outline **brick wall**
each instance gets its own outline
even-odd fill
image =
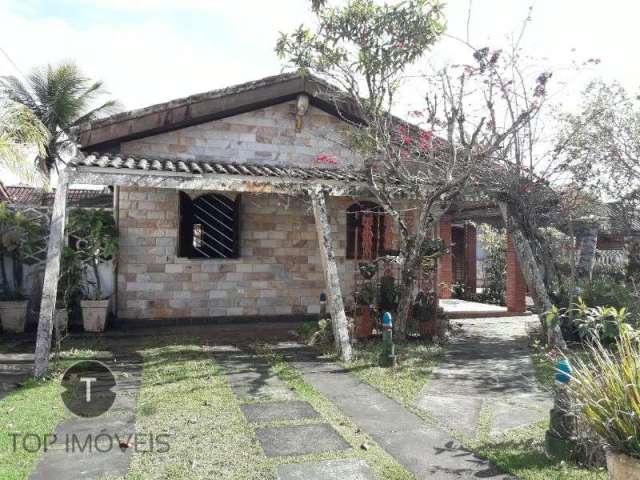
[[[118,317],[124,319],[133,319],[298,314],[319,313],[319,294],[325,290],[313,217],[308,204],[301,199],[282,197],[270,194],[243,194],[241,218],[241,259],[187,259],[177,257],[178,193],[172,190],[152,189],[121,189],[119,193],[120,213],[119,223],[120,249],[118,272]],[[355,265],[353,261],[345,261],[346,239],[346,209],[353,201],[347,198],[334,198],[329,200],[336,252],[345,299],[349,298],[352,292]]]
[[[506,301],[508,312],[520,313],[526,311],[525,297],[526,293],[526,284],[520,266],[511,236],[507,237],[507,270]]]
[[[362,162],[342,145],[348,126],[336,117],[314,107],[310,107],[303,120],[303,126],[300,132],[295,132],[295,102],[292,101],[242,114],[132,141],[122,143],[120,147],[122,153],[145,155],[175,159],[261,164],[286,166],[331,168],[336,167],[361,166]]]
[[[452,254],[450,253],[439,258],[437,275],[439,288],[439,298],[446,299],[452,298],[452,293],[451,288],[454,282],[453,261]],[[446,245],[450,245],[452,241],[452,218],[448,215],[441,215],[438,228],[439,238],[443,240]]]
[[[120,189],[120,250],[117,283],[118,287],[117,306],[119,318],[133,319],[318,313],[319,295],[325,288],[311,207],[302,200],[267,194],[243,195],[241,225],[241,258],[234,260],[191,260],[177,257],[178,192],[169,190],[153,189]],[[122,143],[120,153],[189,160],[206,160],[287,166],[331,168],[359,168],[363,163],[343,146],[348,126],[336,118],[312,106],[304,116],[302,131],[295,131],[295,102],[291,101],[223,119]],[[345,301],[351,300],[357,262],[345,260],[346,240],[346,209],[354,200],[346,198],[331,198],[328,203],[335,236],[334,241]],[[206,192],[189,192],[194,195]]]

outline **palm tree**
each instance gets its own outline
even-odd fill
[[[94,81],[83,75],[74,63],[63,63],[56,66],[48,65],[44,68],[34,70],[26,79],[26,84],[13,76],[0,77],[0,96],[7,102],[25,107],[45,126],[47,138],[43,151],[36,156],[36,169],[47,176],[65,162],[65,156],[74,152],[75,145],[72,128],[115,111],[116,101],[108,100],[98,104],[98,99],[106,94],[101,81]]]
[[[42,183],[41,175],[33,167],[28,160],[29,149],[43,156],[48,137],[47,130],[34,114],[24,106],[5,102],[0,105],[0,166],[17,176],[20,180],[30,183]]]

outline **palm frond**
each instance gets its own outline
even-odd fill
[[[83,74],[75,64],[68,62],[53,66],[49,65],[32,71],[24,84],[15,77],[0,77],[0,98],[25,106],[36,116],[49,133],[45,148],[38,152],[36,163],[46,174],[59,163],[63,161],[63,155],[69,148],[71,127],[116,111],[116,101],[110,100],[98,103],[99,98],[107,93],[101,81],[94,81]]]

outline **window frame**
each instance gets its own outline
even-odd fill
[[[177,257],[193,260],[220,260],[237,259],[241,257],[240,238],[241,224],[240,220],[241,204],[241,196],[239,192],[234,199],[219,192],[205,192],[193,198],[183,191],[179,191]],[[194,245],[194,229],[196,224],[201,224],[202,236],[210,235],[213,241],[226,248],[226,243],[221,243],[218,236],[212,233],[228,228],[227,222],[217,217],[222,213],[217,214],[208,210],[218,210],[214,207],[204,210],[202,205],[207,197],[215,198],[219,201],[233,207],[231,214],[231,238],[228,244],[230,253],[226,255],[219,250],[212,247],[199,249]],[[203,213],[210,216],[210,223],[198,218],[197,213],[198,208]]]

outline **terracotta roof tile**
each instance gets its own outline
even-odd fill
[[[91,189],[78,189],[70,188],[67,195],[67,199],[68,205],[74,207],[97,208],[112,208],[113,204],[113,193],[108,189],[99,190]],[[6,189],[11,198],[11,203],[17,204],[37,206],[49,206],[53,205],[55,191],[46,192],[39,188],[24,186],[7,186]]]
[[[236,176],[269,177],[326,180],[350,182],[362,182],[366,180],[362,173],[347,170],[289,167],[268,165],[229,163],[210,161],[190,161],[163,159],[156,159],[116,154],[104,154],[96,153],[74,160],[73,165],[81,169],[89,167],[109,169],[124,171],[148,171],[174,173],[183,173],[197,175],[229,175]]]

